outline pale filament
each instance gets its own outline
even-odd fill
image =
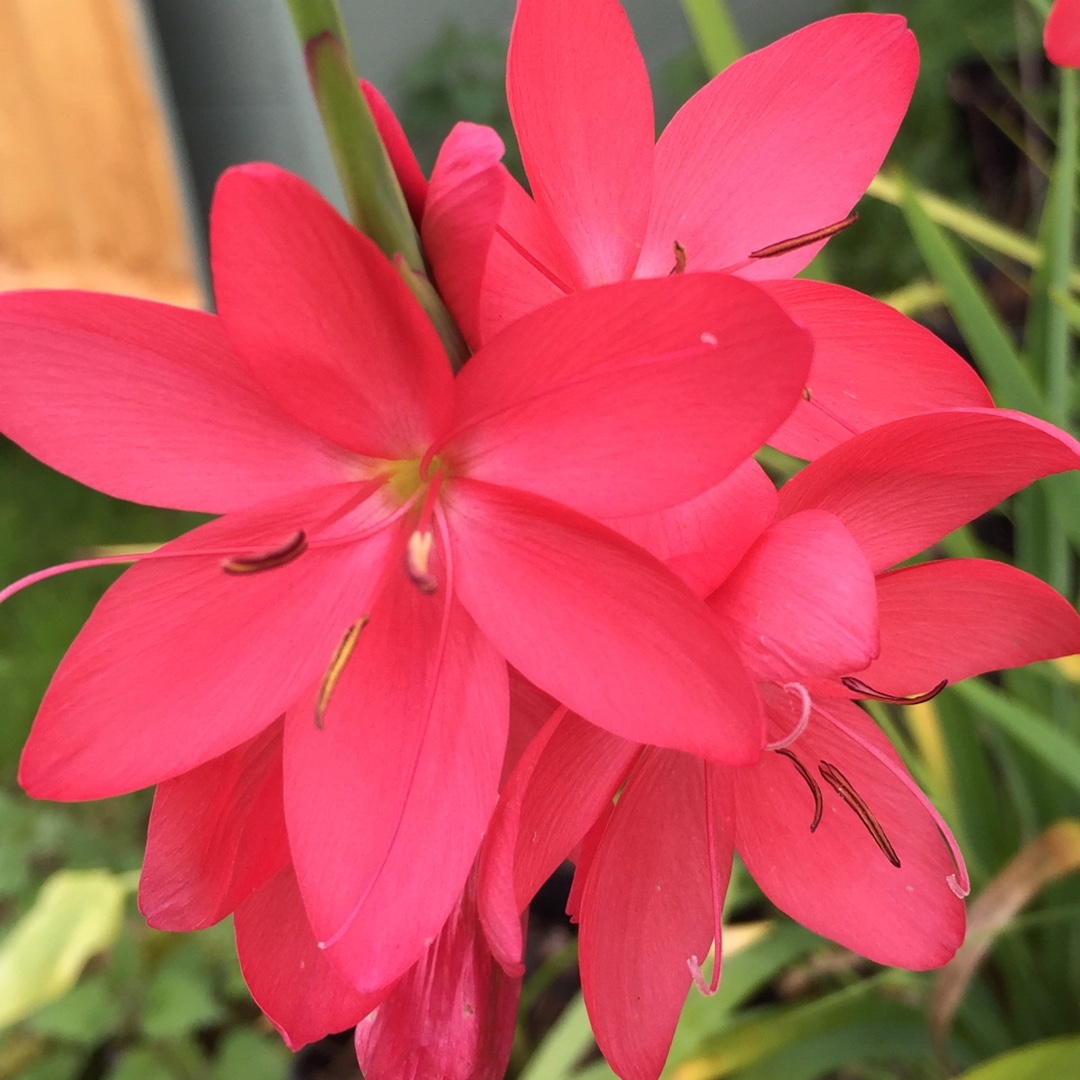
[[[794,693],[800,700],[801,711],[800,716],[791,732],[779,739],[766,744],[765,749],[775,751],[785,749],[798,740],[805,731],[808,725],[812,710],[812,700],[808,691],[801,683],[791,682],[782,685],[782,689],[790,693]]]
[[[710,982],[706,984],[702,971],[701,962],[696,955],[689,957],[687,962],[694,984],[704,996],[712,996],[717,992],[721,974],[721,951],[722,929],[721,925],[722,899],[718,885],[718,871],[715,847],[715,835],[712,808],[712,795],[710,769],[708,763],[703,761],[704,775],[705,821],[706,840],[708,852],[709,875],[713,912],[714,963]]]

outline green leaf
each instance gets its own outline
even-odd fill
[[[153,1051],[143,1048],[135,1048],[125,1053],[118,1066],[109,1076],[109,1080],[178,1080],[178,1074],[162,1063]]]
[[[166,964],[156,973],[147,990],[142,1020],[143,1031],[149,1038],[172,1038],[215,1023],[221,1017],[221,1007],[210,992],[206,974],[198,970],[191,970],[179,964]]]
[[[1080,1037],[1073,1036],[1046,1040],[1034,1043],[1006,1053],[963,1073],[957,1080],[1056,1080],[1062,1078],[1080,1076]]]
[[[1015,699],[980,680],[972,679],[955,685],[951,691],[986,716],[1050,770],[1062,778],[1080,793],[1080,748],[1074,740],[1053,725],[1041,715]]]
[[[62,1041],[92,1045],[102,1041],[122,1024],[124,1008],[106,977],[97,975],[83,981],[57,1001],[41,1009],[29,1019],[28,1026],[35,1032]]]
[[[724,0],[682,0],[682,5],[704,65],[710,75],[716,75],[744,54],[745,48]]]
[[[594,1049],[595,1044],[589,1020],[582,998],[580,993],[565,1009],[539,1046],[521,1075],[520,1080],[568,1080],[576,1076],[575,1066],[588,1053]]]
[[[288,1051],[281,1039],[273,1035],[263,1035],[251,1029],[238,1029],[227,1035],[222,1041],[213,1070],[213,1080],[235,1080],[242,1077],[251,1077],[260,1080],[286,1080],[292,1055]]]
[[[0,947],[0,1028],[18,1022],[46,1004],[59,998],[73,987],[88,960],[112,945],[120,932],[124,899],[128,890],[127,881],[106,871],[59,871],[45,882],[34,905],[19,921]]]

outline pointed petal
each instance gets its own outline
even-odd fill
[[[1056,0],[1050,11],[1044,30],[1044,46],[1048,57],[1052,63],[1061,67],[1080,68],[1080,0]]]
[[[1080,467],[1080,444],[1059,429],[1025,414],[1002,410],[948,410],[894,421],[854,437],[827,453],[794,477],[780,491],[780,516],[786,516],[807,508],[819,508],[837,515],[858,541],[871,567],[879,571],[916,553],[1038,478]]]
[[[504,199],[495,237],[491,245],[484,277],[479,312],[479,344],[484,344],[508,324],[536,309],[572,293],[574,274],[561,238],[554,227],[516,180],[507,172],[504,178]]]
[[[461,892],[495,802],[506,735],[508,700],[506,667],[450,593],[423,595],[403,574],[389,582],[344,669],[319,728],[312,693],[287,714],[285,741],[285,804],[290,840],[299,883],[314,931],[338,969],[361,991],[372,991],[393,981],[414,964],[441,928]]]
[[[79,801],[132,791],[181,774],[223,754],[268,727],[324,671],[344,630],[365,612],[396,534],[391,528],[359,542],[311,548],[290,563],[262,573],[228,574],[221,565],[230,554],[271,550],[341,507],[356,488],[343,485],[211,521],[161,549],[168,557],[150,557],[127,571],[105,594],[62,661],[45,696],[22,757],[19,781],[32,797]]]
[[[474,870],[459,903],[435,941],[372,1015],[359,1025],[356,1032],[357,1055],[365,1080],[503,1080],[510,1055],[521,979],[507,976],[493,959],[481,932],[476,905],[476,874]]]
[[[479,313],[482,285],[503,202],[507,173],[501,162],[504,151],[502,140],[493,129],[474,124],[457,123],[442,145],[433,171],[422,231],[423,246],[442,297],[453,314],[466,340],[475,348],[480,340]]]
[[[821,229],[843,219],[863,193],[884,158],[906,110],[915,82],[919,62],[915,39],[900,16],[852,14],[819,21],[737,61],[710,82],[679,110],[657,143],[652,213],[637,276],[658,276],[670,272],[673,242],[684,246],[688,270],[717,270],[742,263],[756,250]],[[807,265],[822,245],[816,243],[778,257],[761,260],[739,273],[754,278],[789,278]]]
[[[206,314],[130,298],[66,291],[8,293],[0,296],[0,384],[0,431],[45,463],[113,496],[150,504],[211,512],[236,509],[298,490],[347,480],[347,455],[292,420],[270,402],[234,354],[218,319]]]
[[[654,749],[643,755],[623,791],[590,866],[581,901],[579,951],[583,993],[598,1045],[614,1070],[626,1080],[655,1080],[662,1070],[691,979],[688,959],[704,960],[714,936],[714,903],[722,903],[730,872],[734,833],[734,810],[729,787],[714,771],[707,782],[705,776],[713,767],[682,754]],[[706,799],[710,798],[711,834],[707,824]]]
[[[812,676],[848,674],[866,665],[879,651],[875,578],[855,540],[834,515],[821,511],[805,511],[780,521],[767,530],[709,602],[710,608],[730,627],[746,666],[757,680],[782,683]]]
[[[253,739],[187,773],[162,783],[156,791],[148,829],[146,851],[139,886],[139,909],[153,928],[169,931],[188,931],[212,925],[228,914],[290,861],[282,800],[281,723],[277,721]]]
[[[557,710],[561,708],[556,700],[534,685],[513,668],[509,668],[510,725],[500,787],[501,791],[513,770],[535,737]]]
[[[884,303],[849,289],[827,283],[799,279],[761,283],[796,321],[810,330],[814,340],[814,356],[808,383],[809,401],[802,399],[789,419],[770,439],[770,444],[786,453],[810,460],[853,435],[894,419],[954,407],[993,407],[990,394],[972,367],[931,332]]]
[[[318,947],[305,914],[292,867],[287,866],[240,905],[235,916],[236,943],[242,972],[253,997],[293,1051],[310,1042],[352,1027],[378,1005],[386,993],[362,995],[346,983]]]
[[[573,850],[614,795],[640,750],[640,746],[610,734],[561,709],[535,737],[505,786],[486,835],[480,862],[480,916],[494,955],[508,971],[521,973],[523,947],[521,916],[537,891]]]
[[[377,129],[401,188],[414,224],[419,227],[423,217],[428,190],[428,183],[423,174],[401,125],[389,104],[378,89],[366,80],[360,78],[360,86],[376,124]]]
[[[720,585],[774,518],[778,496],[772,482],[755,460],[749,458],[721,482],[687,502],[648,514],[607,520],[608,525],[664,562],[684,580],[698,596],[707,596]]]
[[[450,450],[470,476],[535,492],[596,516],[615,517],[647,512],[690,499],[720,480],[751,455],[787,416],[801,392],[809,366],[811,342],[760,289],[729,276],[695,275],[658,281],[637,281],[588,291],[550,305],[516,322],[470,360],[458,379],[458,405]]]
[[[271,165],[257,164],[229,169],[218,183],[211,215],[211,254],[218,310],[234,347],[267,393],[283,409],[334,442],[371,456],[389,458],[419,456],[441,429],[451,390],[451,374],[444,351],[432,326],[401,279],[373,242],[351,227],[314,189],[297,177]]]
[[[1044,582],[1011,566],[998,562],[973,559],[956,559],[925,563],[884,574],[878,578],[878,600],[882,639],[881,657],[857,676],[878,691],[901,696],[926,692],[944,678],[952,683],[984,672],[1022,666],[1033,662],[1080,652],[1080,618],[1070,603]]]
[[[964,934],[964,904],[947,882],[956,870],[948,847],[924,802],[900,778],[901,774],[913,786],[898,755],[870,718],[852,703],[836,700],[825,706],[818,700],[808,728],[791,749],[819,786],[824,807],[819,827],[810,832],[814,811],[812,793],[792,762],[770,752],[752,769],[730,770],[738,806],[736,849],[771,902],[807,927],[879,963],[920,970],[944,964],[961,944]],[[899,860],[899,868],[891,862],[856,813],[824,779],[819,769],[822,761],[838,769],[869,808]],[[830,716],[856,734],[865,746],[843,733]],[[883,761],[869,753],[865,745],[875,748]]]
[[[522,674],[585,718],[626,739],[675,747],[737,764],[756,760],[762,745],[762,715],[757,693],[714,617],[669,570],[614,533],[553,503],[473,481],[454,479],[447,500],[458,596],[491,641]]]
[[[576,0],[521,0],[518,5],[507,62],[507,96],[525,167],[537,204],[561,233],[575,268],[578,286],[590,286],[625,279],[633,272],[648,217],[654,140],[653,110],[647,72],[628,20],[617,0],[598,0],[584,5]]]

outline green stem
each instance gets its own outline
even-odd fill
[[[309,79],[322,119],[353,224],[372,239],[390,259],[399,252],[411,269],[423,273],[424,265],[417,235],[402,193],[367,103],[360,91],[343,24],[336,0],[287,0],[304,53]]]

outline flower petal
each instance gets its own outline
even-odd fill
[[[713,485],[749,457],[789,414],[801,392],[809,368],[811,341],[760,289],[729,276],[697,275],[684,278],[632,282],[588,291],[550,305],[519,320],[473,357],[458,378],[457,430],[447,450],[472,477],[535,492],[598,517],[630,516],[688,500]]]
[[[707,596],[718,587],[774,518],[778,498],[773,483],[755,460],[748,459],[721,482],[689,501],[648,514],[607,520],[608,525],[667,564],[700,596]]]
[[[485,838],[480,861],[480,917],[495,956],[508,972],[519,974],[524,971],[521,916],[538,890],[573,850],[614,795],[640,751],[639,744],[620,739],[562,709],[539,731],[506,783]]]
[[[754,768],[730,771],[739,810],[736,827],[738,852],[770,901],[805,926],[881,964],[921,970],[944,964],[962,943],[965,923],[964,904],[947,882],[957,872],[948,848],[923,797],[916,797],[899,756],[869,717],[852,703],[834,699],[825,707],[817,700],[808,729],[790,749],[818,786],[823,800],[820,826],[810,831],[815,812],[811,789],[792,762],[768,752]],[[822,763],[839,771],[872,814],[899,861],[899,867],[889,860],[855,810],[823,779]],[[858,736],[858,742],[839,728],[836,721]]]
[[[509,178],[501,162],[504,151],[502,140],[493,129],[474,124],[457,123],[443,143],[433,171],[422,231],[425,255],[432,266],[441,295],[453,314],[466,340],[475,348],[480,339],[479,312],[482,285],[504,198],[504,190]]]
[[[1039,477],[1080,467],[1080,444],[1054,426],[1024,414],[1005,410],[955,409],[893,421],[849,439],[808,466],[781,489],[779,514],[784,517],[807,508],[820,508],[836,515],[856,538],[873,570],[881,570],[918,552]]]
[[[1080,617],[1069,602],[1044,582],[1004,563],[976,559],[953,559],[920,564],[881,575],[877,582],[882,641],[881,656],[864,671],[858,673],[860,679],[881,692],[901,696],[926,692],[944,678],[952,683],[984,672],[1023,666],[1030,663],[1080,652]]]
[[[809,400],[801,400],[791,417],[770,440],[770,444],[786,453],[810,460],[859,432],[902,417],[954,407],[993,407],[990,394],[972,367],[931,332],[884,303],[844,287],[821,282],[797,279],[762,283],[764,288],[798,323],[810,330],[814,340],[814,356],[808,383]]]
[[[652,749],[642,757],[626,784],[589,868],[581,903],[579,949],[583,993],[597,1043],[615,1072],[625,1080],[655,1080],[662,1070],[691,979],[688,960],[703,962],[714,937],[714,905],[722,904],[730,872],[734,833],[730,788],[709,765],[682,754]],[[706,798],[711,800],[712,831],[707,828]]]
[[[648,75],[629,22],[617,0],[519,0],[507,62],[507,96],[524,163],[537,204],[561,233],[581,287],[623,280],[633,272],[648,217],[653,154],[654,122]]]
[[[401,125],[389,104],[378,89],[366,80],[360,78],[360,86],[377,127],[379,134],[399,183],[411,216],[418,228],[423,217],[428,190],[428,183],[423,174]]]
[[[657,143],[652,213],[637,276],[660,276],[670,272],[672,244],[677,241],[686,251],[688,270],[719,270],[743,263],[755,250],[821,229],[843,219],[865,190],[883,160],[907,108],[918,71],[918,50],[913,36],[900,16],[852,13],[816,22],[732,64],[683,105]],[[739,273],[754,278],[790,277],[807,265],[822,245],[818,242],[778,257],[758,261]]]
[[[1052,63],[1061,67],[1080,68],[1080,0],[1056,0],[1050,11],[1044,30],[1044,45],[1047,56]]]
[[[476,906],[476,874],[474,870],[459,903],[438,936],[418,962],[398,983],[376,1011],[356,1028],[357,1059],[367,1080],[503,1080],[509,1060],[521,980],[506,975],[494,960],[481,933]]]
[[[61,800],[82,800],[117,795],[180,775],[250,739],[274,721],[324,671],[345,629],[365,612],[397,532],[389,529],[358,542],[311,548],[289,563],[263,572],[230,575],[222,567],[230,553],[269,551],[342,507],[356,487],[343,485],[217,519],[179,538],[126,572],[105,594],[62,661],[45,696],[22,757],[19,781],[31,796]]]
[[[506,667],[446,587],[441,594],[424,595],[402,574],[389,582],[342,673],[319,728],[314,693],[305,697],[285,718],[285,799],[287,823],[297,876],[313,929],[331,959],[353,986],[367,993],[394,981],[416,962],[443,925],[462,890],[495,802],[506,736],[508,697]]]
[[[856,541],[834,515],[821,511],[805,511],[777,523],[765,532],[717,592],[709,598],[709,607],[730,627],[746,666],[757,680],[782,683],[813,676],[846,674],[864,667],[879,651],[875,579]]]
[[[66,291],[0,294],[0,431],[47,464],[109,494],[144,503],[211,512],[237,509],[306,488],[347,480],[347,454],[302,427],[270,402],[236,357],[218,319],[206,314],[130,298]]]
[[[278,406],[334,442],[371,456],[393,459],[420,455],[441,429],[451,393],[451,375],[446,356],[433,327],[401,279],[373,242],[351,227],[314,189],[297,177],[271,165],[257,164],[229,169],[219,181],[211,214],[211,254],[218,310],[235,349]]]
[[[203,928],[221,920],[290,861],[282,801],[281,723],[277,721],[253,739],[187,773],[162,783],[157,789],[149,823],[145,856],[139,884],[139,908],[151,926],[161,930],[184,931]]]
[[[447,518],[453,545],[456,588],[462,602],[491,641],[523,675],[585,718],[629,740],[671,746],[732,763],[756,761],[763,744],[761,706],[755,689],[714,617],[668,569],[611,531],[556,504],[520,493],[455,477],[447,497]]]
[[[288,865],[241,904],[235,915],[236,946],[244,978],[256,1002],[281,1034],[290,1049],[295,1050],[326,1035],[351,1028],[379,1004],[386,994],[362,995],[349,986],[318,947],[305,914],[292,867]]]

